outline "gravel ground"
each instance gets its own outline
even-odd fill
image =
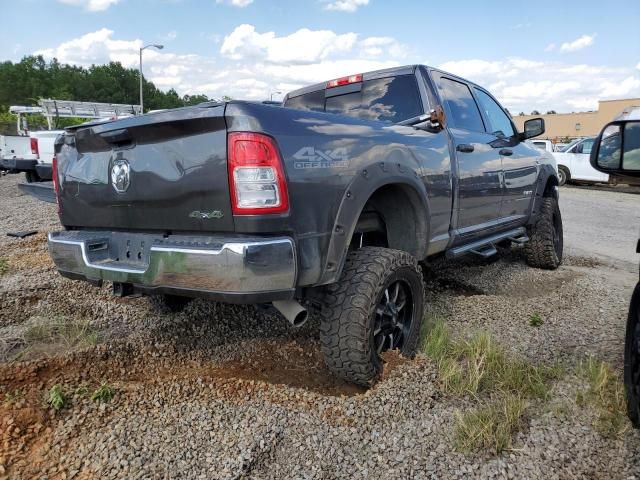
[[[318,348],[317,325],[313,320],[296,331],[274,313],[243,306],[227,306],[196,299],[180,314],[160,314],[143,298],[113,299],[106,287],[99,289],[58,277],[47,256],[44,232],[57,226],[56,208],[19,194],[17,176],[0,177],[3,214],[0,220],[0,257],[8,258],[9,270],[0,280],[0,393],[11,395],[0,407],[0,478],[257,478],[640,478],[640,433],[629,428],[616,439],[603,438],[593,426],[595,412],[575,405],[577,379],[569,373],[555,384],[549,404],[533,410],[524,429],[515,435],[514,448],[495,457],[491,452],[461,453],[451,447],[455,413],[477,406],[477,399],[447,396],[439,388],[434,364],[421,354],[413,362],[389,354],[383,379],[368,391],[337,382],[323,368]],[[451,329],[461,336],[482,329],[491,331],[505,348],[536,363],[561,362],[569,372],[584,355],[593,355],[621,368],[625,316],[632,285],[637,281],[637,259],[624,253],[612,255],[605,247],[610,230],[618,234],[611,240],[625,249],[630,223],[623,210],[637,204],[640,197],[625,194],[562,189],[568,258],[559,270],[552,272],[527,268],[518,249],[504,250],[490,262],[471,258],[451,264],[436,263],[425,269],[430,312],[447,316]],[[28,327],[60,317],[88,322],[98,335],[98,345],[86,349],[63,344],[32,345],[24,338]],[[52,385],[61,383],[70,394],[69,406],[56,413],[45,408],[43,398]],[[92,402],[82,390],[92,390],[104,380],[116,388],[115,398],[105,405]],[[34,228],[42,233],[24,240],[9,239],[4,232]],[[529,327],[529,317],[537,312],[545,322],[540,328]],[[589,232],[577,228],[587,220]],[[597,227],[603,221],[608,232]],[[618,208],[613,216],[610,204]]]

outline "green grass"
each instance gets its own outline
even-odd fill
[[[524,418],[527,406],[526,400],[519,396],[509,393],[490,401],[477,408],[462,413],[457,411],[456,418],[456,427],[454,439],[455,447],[461,451],[471,451],[480,448],[489,449],[497,454],[510,447],[513,434],[524,426]]]
[[[423,345],[425,353],[436,362],[441,383],[446,392],[457,394],[476,394],[484,392],[499,391],[540,398],[545,398],[549,390],[549,381],[557,377],[559,373],[557,367],[535,366],[523,360],[511,357],[499,346],[487,332],[478,332],[469,339],[452,339],[442,319],[436,319],[428,332]]]
[[[96,345],[98,338],[97,332],[91,327],[88,321],[73,321],[63,316],[59,316],[51,319],[41,319],[35,324],[29,327],[24,334],[25,341],[29,344],[54,344],[58,343],[67,348],[83,348]]]
[[[91,400],[100,402],[104,403],[108,402],[112,400],[115,394],[115,389],[106,383],[104,381],[99,388],[94,391],[91,397]]]
[[[624,385],[611,366],[605,362],[590,357],[578,365],[577,372],[578,376],[587,382],[588,388],[577,393],[576,402],[579,406],[589,406],[595,409],[597,416],[594,427],[604,436],[611,438],[619,436],[626,431],[629,425],[626,414],[626,407]]]
[[[539,313],[533,313],[529,318],[529,325],[535,327],[539,327],[543,325],[544,321]]]
[[[67,401],[65,392],[61,386],[57,384],[50,388],[48,395],[47,402],[53,409],[57,411],[64,407]]]
[[[484,397],[488,398],[480,407],[457,415],[454,435],[456,447],[465,451],[483,448],[490,448],[497,453],[510,447],[512,434],[524,424],[523,418],[530,400],[546,400],[549,395],[551,382],[561,375],[559,366],[537,366],[508,354],[497,344],[488,332],[479,332],[467,339],[453,339],[442,318],[427,318],[428,326],[422,349],[436,364],[441,387],[446,393],[461,396]]]
[[[8,262],[9,261],[5,258],[0,258],[0,276],[1,276],[8,272],[9,267]]]

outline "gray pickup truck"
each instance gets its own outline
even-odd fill
[[[110,280],[117,295],[146,294],[162,298],[167,306],[178,309],[190,296],[245,304],[272,303],[294,326],[305,322],[308,308],[320,315],[320,342],[327,365],[337,376],[365,386],[374,382],[384,366],[380,353],[393,348],[410,357],[416,350],[424,309],[424,287],[420,264],[435,256],[494,255],[497,243],[523,243],[530,265],[553,270],[562,260],[562,225],[558,202],[558,179],[554,160],[524,140],[544,133],[543,119],[528,120],[523,133],[517,131],[508,113],[485,89],[456,76],[424,66],[414,65],[348,76],[290,92],[281,106],[239,101],[211,103],[120,120],[73,127],[57,139],[54,180],[63,231],[49,233],[49,251],[62,276],[98,284]]]

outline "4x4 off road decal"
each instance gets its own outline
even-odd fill
[[[332,168],[345,168],[348,166],[349,158],[347,153],[347,149],[343,147],[325,151],[310,146],[303,147],[292,156],[295,159],[294,168],[299,169]]]

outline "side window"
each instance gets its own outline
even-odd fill
[[[513,127],[509,118],[499,105],[485,92],[476,88],[475,91],[481,108],[489,122],[489,129],[492,134],[500,138],[507,138],[511,137],[515,134]],[[546,145],[542,144],[542,148],[544,149]]]
[[[590,154],[595,140],[593,139],[586,139],[581,145],[582,150],[581,153],[586,154]]]
[[[440,89],[451,116],[450,123],[453,127],[482,132],[486,131],[477,105],[467,85],[444,77],[438,77],[438,85]]]

